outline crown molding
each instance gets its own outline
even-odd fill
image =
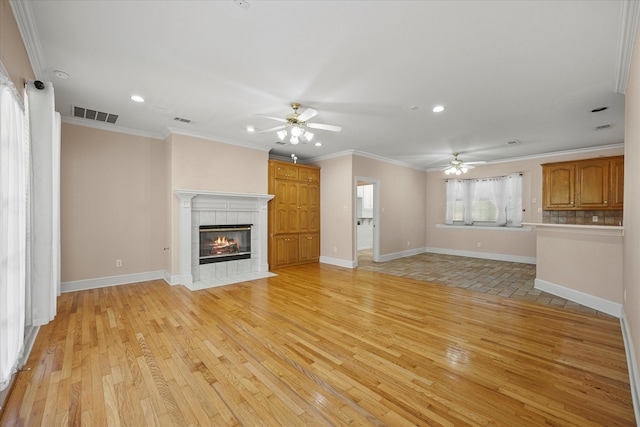
[[[159,134],[129,128],[121,127],[116,125],[72,117],[62,116],[62,122],[64,123],[107,131],[120,133],[142,137],[163,140],[164,138]]]
[[[30,2],[22,0],[8,0],[11,7],[30,61],[32,69],[37,79],[50,81],[51,77],[49,71],[45,65],[44,55],[43,54]]]
[[[488,161],[482,166],[495,164],[538,159],[542,158],[553,157],[564,155],[586,153],[608,150],[620,148],[624,148],[624,143],[617,143],[608,145],[584,148],[557,151],[537,154],[525,156],[509,158],[491,161]],[[444,166],[440,166],[438,167],[433,167],[426,169],[427,172],[442,171]]]
[[[617,65],[614,91],[621,94],[625,94],[633,51],[638,27],[638,23],[640,19],[640,2],[637,0],[626,0],[622,2],[622,6],[618,52],[618,61]]]
[[[418,170],[423,171],[427,169],[420,167],[407,163],[391,159],[381,156],[357,150],[346,150],[341,152],[340,152],[323,156],[310,158],[305,160],[305,163],[320,161],[341,157],[349,155],[363,157],[387,163]]]
[[[173,134],[192,137],[209,141],[230,145],[238,146],[251,149],[262,151],[269,151],[272,149],[270,147],[266,147],[240,141],[225,139],[217,137],[199,133],[177,128],[169,127],[161,134],[162,140]]]

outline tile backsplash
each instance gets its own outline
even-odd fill
[[[622,225],[623,215],[623,210],[609,210],[605,211],[601,210],[594,210],[592,211],[543,211],[543,215],[542,222],[552,224],[571,224],[598,225],[617,226]],[[594,217],[597,217],[597,221],[594,221]]]

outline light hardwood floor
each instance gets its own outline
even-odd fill
[[[20,374],[3,416],[2,426],[75,425],[157,425],[330,426],[487,425],[520,426],[561,425],[596,426],[635,425],[623,341],[618,319],[511,299],[362,270],[351,270],[319,264],[281,269],[276,277],[195,292],[157,281],[64,294],[59,298],[57,318],[40,331],[27,366],[32,370]]]

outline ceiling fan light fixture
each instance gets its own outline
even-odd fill
[[[314,144],[317,148],[318,147],[322,146],[322,143],[319,141],[318,141]]]
[[[297,145],[299,143],[299,139],[298,136],[292,135],[291,140],[290,138],[290,143],[293,145]]]
[[[312,132],[306,131],[305,130],[304,137],[309,143],[313,139],[314,135]]]
[[[293,126],[290,131],[292,136],[299,137],[303,134],[303,129],[297,126]]]
[[[277,136],[282,142],[287,135],[287,134],[286,130],[281,130],[277,132]]]

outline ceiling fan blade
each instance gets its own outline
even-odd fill
[[[313,123],[307,123],[306,126],[310,128],[317,129],[332,131],[337,132],[339,132],[343,129],[339,126],[325,124]]]
[[[311,108],[308,108],[298,116],[297,120],[301,122],[305,122],[310,119],[317,115],[318,113],[317,111]]]
[[[258,114],[256,114],[256,116],[265,118],[282,122],[287,123],[287,121],[286,119],[270,116]]]
[[[475,161],[471,162],[462,162],[466,165],[483,164],[487,162],[485,161]]]
[[[268,132],[277,131],[283,129],[287,127],[287,125],[281,125],[271,128],[259,131],[256,133],[264,133]]]

